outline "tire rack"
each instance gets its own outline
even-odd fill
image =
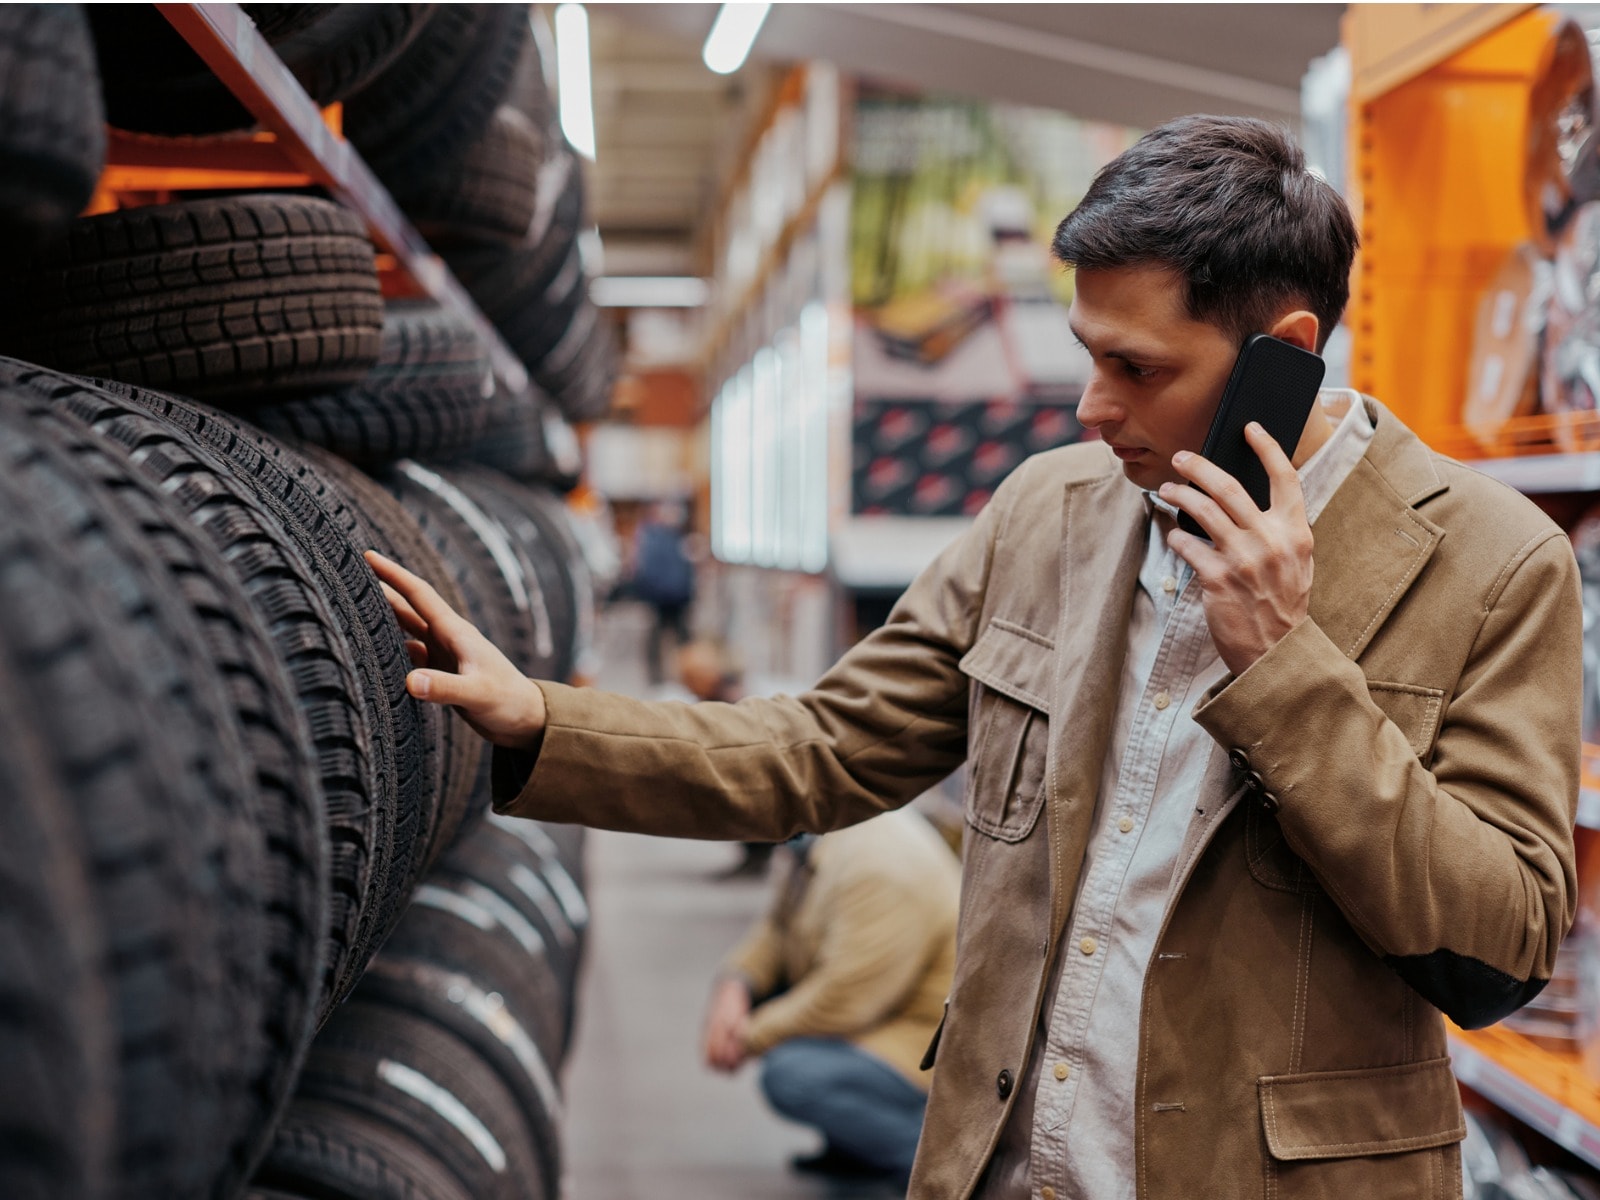
[[[1363,245],[1352,292],[1352,323],[1357,336],[1353,385],[1371,394],[1419,397],[1415,405],[1399,412],[1430,446],[1525,493],[1600,492],[1600,413],[1512,416],[1491,445],[1460,424],[1453,407],[1465,389],[1465,361],[1458,343],[1442,335],[1469,326],[1479,288],[1457,288],[1441,299],[1453,318],[1424,324],[1430,341],[1420,347],[1413,336],[1418,296],[1402,270],[1398,288],[1392,271],[1415,229],[1387,227],[1384,236],[1374,237],[1374,206],[1388,222],[1427,221],[1434,260],[1464,269],[1461,246],[1485,236],[1482,217],[1468,229],[1440,228],[1427,202],[1401,192],[1423,174],[1417,156],[1438,155],[1439,145],[1417,148],[1414,129],[1423,124],[1420,94],[1433,88],[1435,113],[1445,107],[1444,91],[1461,88],[1447,108],[1488,141],[1477,120],[1483,103],[1471,88],[1516,87],[1516,80],[1533,77],[1550,18],[1529,5],[1445,6],[1356,6],[1345,19],[1343,42],[1351,54],[1350,157]],[[1553,1052],[1502,1026],[1467,1032],[1447,1023],[1449,1051],[1456,1078],[1475,1093],[1593,1166],[1600,1169],[1600,1084],[1590,1077],[1576,1054]],[[1600,745],[1584,744],[1576,824],[1584,831],[1600,831]],[[1458,374],[1419,376],[1413,364],[1452,364],[1462,358]],[[1520,141],[1502,138],[1471,160],[1471,168]],[[1374,241],[1387,253],[1374,272]],[[1400,160],[1411,164],[1403,178],[1390,168]],[[1374,274],[1385,274],[1386,283],[1375,287]],[[1456,190],[1454,178],[1439,193]]]
[[[160,201],[170,192],[201,188],[286,188],[321,185],[341,204],[361,215],[376,246],[385,296],[427,296],[473,325],[486,344],[495,378],[510,391],[522,391],[529,383],[525,368],[441,260],[424,241],[356,151],[340,134],[341,105],[320,111],[237,3],[162,4],[154,5],[262,126],[259,133],[209,138],[164,138],[111,132],[108,145],[108,165],[92,209],[115,207],[116,199]]]

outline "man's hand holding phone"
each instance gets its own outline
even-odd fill
[[[495,745],[516,750],[536,750],[543,739],[546,717],[543,693],[506,658],[474,625],[453,610],[427,582],[373,550],[364,555],[377,576],[408,640],[407,647],[414,669],[407,675],[407,689],[413,697],[455,707],[471,728]]]
[[[1246,427],[1245,438],[1263,464],[1271,481],[1271,506],[1262,512],[1236,478],[1200,455],[1184,451],[1174,456],[1173,467],[1195,487],[1166,482],[1160,489],[1161,498],[1191,516],[1211,538],[1210,542],[1176,527],[1167,536],[1168,545],[1192,567],[1201,586],[1204,612],[1220,657],[1234,676],[1243,672],[1307,617],[1313,574],[1313,539],[1298,475],[1279,443],[1255,421]]]

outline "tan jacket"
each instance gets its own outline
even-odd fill
[[[903,810],[819,838],[789,876],[779,878],[771,910],[726,962],[725,971],[742,977],[759,1003],[752,1013],[746,1046],[757,1056],[781,1042],[800,1037],[843,1038],[888,1063],[924,1091],[930,1082],[920,1063],[940,1022],[953,975],[961,866],[944,841],[922,817]]]
[[[1241,676],[1226,680],[1194,714],[1216,741],[1210,779],[1229,802],[1197,817],[1145,984],[1138,1069],[1137,1177],[1140,1200],[1456,1197],[1462,1118],[1439,1010],[1470,1026],[1496,1021],[1542,987],[1575,908],[1573,830],[1580,744],[1581,622],[1577,566],[1561,531],[1518,494],[1427,449],[1391,413],[1368,401],[1377,432],[1367,454],[1318,519],[1310,618]],[[514,813],[678,836],[759,839],[839,827],[908,801],[971,755],[957,968],[911,1194],[920,1200],[968,1197],[991,1154],[1026,1062],[1088,836],[1145,529],[1142,497],[1100,445],[1049,451],[1015,471],[971,529],[913,584],[883,627],[857,645],[803,697],[664,707],[548,685],[550,728],[530,780],[505,806]],[[501,756],[500,787],[514,784],[517,762]]]

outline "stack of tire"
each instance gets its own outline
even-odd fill
[[[234,128],[214,81],[163,57],[160,19],[146,8],[0,7],[0,398],[0,783],[9,797],[0,838],[0,1196],[22,1200],[331,1196],[440,1198],[559,1194],[559,1069],[568,1036],[583,923],[581,840],[571,832],[488,822],[489,754],[457,715],[408,696],[406,639],[362,553],[374,547],[432,581],[537,678],[570,674],[593,595],[558,497],[462,456],[481,440],[494,407],[484,347],[473,328],[425,302],[384,303],[362,222],[330,201],[309,195],[219,195],[71,220],[93,187],[100,100],[89,31],[100,39],[112,121],[141,110]],[[304,83],[358,97],[425,47],[446,6],[261,6],[250,9]],[[521,46],[526,8],[511,22],[484,9],[473,20]],[[469,1121],[485,1096],[509,1103]]]

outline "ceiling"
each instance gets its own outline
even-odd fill
[[[747,65],[730,78],[714,75],[700,62],[700,48],[719,6],[699,3],[590,4],[597,134],[590,201],[605,243],[607,273],[667,273],[704,267],[695,256],[720,189],[758,116],[778,64],[811,59],[830,61],[849,74],[878,83],[1046,106],[1087,118],[1145,127],[1194,111],[1229,112],[1297,123],[1300,81],[1311,60],[1337,46],[1344,4],[804,4],[774,4]]]

